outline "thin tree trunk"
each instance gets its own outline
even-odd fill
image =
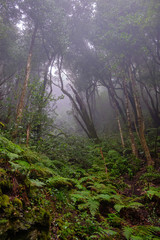
[[[117,120],[120,134],[122,146],[124,149],[125,147],[123,135],[122,129],[119,117],[118,113],[117,116]]]
[[[148,167],[150,165],[154,165],[154,163],[151,157],[149,149],[146,141],[145,134],[144,135],[145,128],[143,116],[141,107],[137,92],[135,79],[132,72],[131,68],[129,68],[129,73],[132,85],[134,97],[137,114],[138,124],[139,131],[140,141],[146,157]]]
[[[138,159],[138,153],[134,137],[132,129],[131,118],[130,112],[129,109],[129,100],[128,96],[127,85],[125,77],[123,79],[123,84],[125,97],[126,109],[127,120],[129,133],[131,145],[133,155],[137,157]]]
[[[116,117],[118,125],[120,135],[122,147],[124,150],[125,146],[123,135],[121,124],[119,116],[119,114],[115,101],[114,103],[114,99],[112,97],[113,103],[112,101],[113,105],[116,115]]]
[[[29,141],[30,135],[31,124],[28,124],[27,129],[27,133],[26,142],[26,146],[28,146],[29,145]]]
[[[139,140],[140,140],[139,132],[138,131],[136,123],[136,120],[134,118],[134,125],[136,132],[137,135]]]
[[[36,36],[37,30],[38,29],[37,25],[36,25],[33,32],[31,41],[29,51],[27,62],[26,69],[24,84],[22,90],[19,103],[18,105],[16,118],[16,122],[17,128],[20,123],[21,123],[22,117],[24,106],[24,102],[27,90],[30,74],[31,68],[31,60],[32,58],[33,48]]]

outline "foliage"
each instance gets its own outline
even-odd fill
[[[138,226],[132,227],[126,226],[128,227],[124,227],[124,231],[123,233],[127,240],[140,240],[144,239],[144,238],[148,240],[151,239],[159,239],[155,237],[158,236],[156,235],[158,234],[156,233],[160,231],[160,228],[159,227],[149,226]]]
[[[65,159],[59,164],[53,165],[57,162],[43,155],[24,147],[21,151],[17,152],[17,147],[3,138],[4,141],[11,145],[10,154],[17,154],[16,159],[5,154],[6,150],[4,146],[4,153],[1,153],[3,158],[0,162],[0,201],[3,214],[1,220],[5,220],[1,226],[7,226],[11,218],[14,224],[14,231],[20,231],[16,229],[18,219],[25,219],[19,228],[20,230],[24,223],[29,235],[34,235],[35,233],[29,231],[30,227],[36,223],[41,226],[48,226],[47,229],[52,229],[50,233],[51,235],[53,230],[59,238],[64,239],[74,238],[93,239],[121,239],[124,235],[126,239],[155,239],[159,232],[158,222],[158,210],[159,188],[150,187],[148,191],[143,191],[142,196],[138,197],[131,196],[131,197],[123,195],[124,188],[119,187],[119,175],[114,174],[114,183],[113,176],[106,175],[104,167],[104,163],[100,157],[97,149],[97,145],[93,146],[88,143],[90,149],[89,156],[93,155],[93,165],[88,169],[81,169],[82,164],[69,164]],[[110,151],[109,156],[116,161],[116,157],[123,158],[115,151]],[[149,225],[144,225],[142,215],[144,211],[148,214],[146,221]],[[36,228],[36,237],[38,234],[48,234],[48,230],[44,233]],[[142,221],[142,223],[132,226],[130,225],[130,221],[137,222]],[[9,229],[7,227],[1,231],[8,233]],[[64,171],[66,166],[68,175],[64,176]],[[17,216],[14,221],[12,216],[14,213]],[[141,181],[145,181],[145,179],[142,175]],[[104,153],[108,157],[108,150]],[[3,169],[7,166],[7,170]]]
[[[5,152],[9,152],[13,153],[18,154],[23,152],[22,148],[18,145],[17,145],[10,141],[6,138],[2,136],[0,136],[0,144],[1,152],[3,149],[7,151]]]
[[[149,199],[151,199],[155,196],[159,198],[160,198],[160,188],[158,187],[159,188],[151,187],[147,192],[146,190],[146,194]]]

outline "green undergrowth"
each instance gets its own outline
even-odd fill
[[[117,150],[109,150],[108,146],[102,145],[103,159],[101,153],[101,146],[92,143],[83,144],[82,139],[76,153],[77,140],[72,148],[67,142],[65,152],[60,152],[65,147],[61,145],[58,150],[54,152],[52,158],[50,153],[50,158],[39,152],[34,151],[28,148],[17,145],[0,135],[0,239],[4,240],[11,239],[21,240],[26,239],[34,240],[39,239],[62,239],[67,240],[88,239],[116,239],[139,240],[143,239],[152,240],[160,239],[160,190],[157,184],[159,177],[159,172],[154,170],[148,169],[137,180],[136,184],[140,184],[141,189],[140,194],[136,195],[136,191],[129,191],[133,188],[130,184],[140,169],[140,160]],[[75,156],[71,149],[76,152]],[[73,143],[70,138],[70,143]]]

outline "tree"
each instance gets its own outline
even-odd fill
[[[94,124],[92,116],[90,109],[89,102],[88,103],[88,109],[84,102],[80,96],[77,90],[70,84],[70,87],[74,95],[74,98],[64,87],[64,83],[62,75],[62,70],[63,58],[61,58],[59,59],[58,60],[57,66],[58,70],[58,74],[60,85],[55,85],[59,87],[60,87],[62,92],[67,96],[68,96],[72,103],[77,113],[78,114],[73,115],[75,116],[75,118],[85,132],[89,138],[93,139],[97,142],[99,142],[99,138],[98,138],[96,130]],[[79,117],[78,118],[79,115],[80,117],[80,120]]]

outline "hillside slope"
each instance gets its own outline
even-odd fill
[[[11,240],[62,239],[66,240],[75,239],[117,239],[138,240],[151,239],[156,240],[160,239],[160,189],[159,185],[160,175],[158,172],[147,172],[140,170],[130,179],[121,174],[117,177],[106,174],[102,160],[98,159],[93,163],[91,168],[85,169],[73,166],[73,162],[67,163],[56,163],[40,153],[32,151],[28,148],[22,148],[0,135],[0,239],[5,240]],[[70,174],[64,176],[64,168],[70,169]],[[113,150],[110,153],[110,158],[114,158],[116,154]]]

